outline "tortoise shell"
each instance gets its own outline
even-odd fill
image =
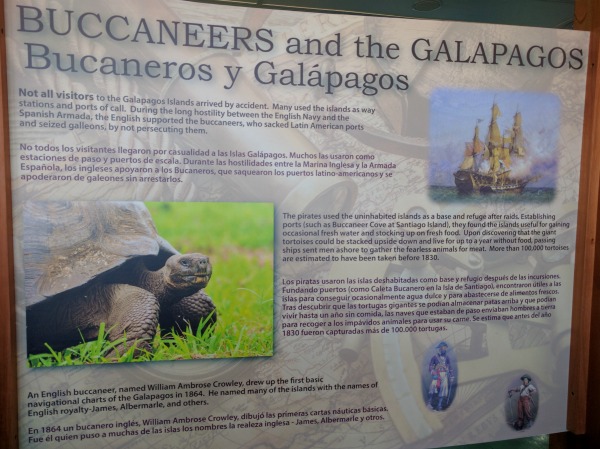
[[[168,257],[178,253],[168,242],[159,236],[148,209],[140,202],[75,201],[29,201],[24,206],[23,260],[25,276],[26,305],[30,306],[67,291],[87,284],[120,267],[127,261],[140,256],[156,256],[156,266],[161,266]]]

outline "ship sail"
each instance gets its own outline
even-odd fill
[[[501,132],[497,123],[497,119],[501,114],[499,107],[494,103],[492,107],[492,115],[488,130],[488,134],[486,140],[487,147],[489,152],[491,153],[493,149],[501,146],[503,141]]]
[[[476,125],[473,140],[473,152],[475,155],[480,154],[483,150],[484,149],[484,145],[482,141],[480,140],[479,135],[479,127],[480,126]]]
[[[464,159],[459,169],[466,170],[478,170],[478,163],[480,156],[483,152],[484,146],[479,137],[479,128],[476,124],[472,142],[468,142],[465,146],[465,150]]]
[[[465,157],[465,158],[460,166],[460,169],[463,170],[472,170],[474,167],[474,159],[471,155],[471,157]]]
[[[504,137],[504,142],[501,153],[500,157],[501,163],[505,169],[509,169],[512,163],[511,158],[511,154],[512,136],[510,133],[506,133]]]
[[[489,160],[490,164],[490,167],[489,172],[492,173],[496,173],[500,171],[501,165],[500,163],[501,159],[501,153],[502,149],[498,147],[494,147],[492,150],[491,155]]]
[[[525,156],[526,151],[524,139],[522,129],[522,120],[521,113],[517,112],[514,117],[514,121],[512,131],[512,141],[510,149],[511,153],[521,157]]]

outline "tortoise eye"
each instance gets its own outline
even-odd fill
[[[180,259],[180,264],[185,267],[188,267],[189,265],[189,261],[186,259],[182,259],[181,261]]]

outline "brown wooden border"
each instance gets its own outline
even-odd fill
[[[564,448],[597,447],[600,442],[600,427],[598,423],[600,416],[600,385],[597,378],[600,367],[600,353],[599,346],[594,344],[600,336],[600,305],[598,301],[600,268],[596,262],[600,254],[600,247],[597,242],[597,234],[599,218],[600,161],[600,74],[598,67],[600,60],[600,3],[596,0],[575,0],[574,29],[590,31],[590,42],[582,150],[580,192],[573,300],[573,313],[570,368],[569,373],[569,396],[567,426],[569,433],[550,436],[550,448],[555,449]]]
[[[597,240],[597,228],[600,217],[600,72],[597,67],[600,62],[600,3],[596,0],[576,0],[574,23],[576,29],[591,31],[583,146],[576,260],[569,392],[568,433],[551,435],[550,442],[551,449],[597,447],[600,442],[600,385],[598,378],[600,369],[600,339],[600,264],[595,263],[600,254],[600,244]],[[0,441],[5,449],[18,449],[17,392],[16,352],[12,232],[9,147],[4,14],[4,0],[0,0],[0,217],[0,349],[2,356],[0,364]]]
[[[7,102],[6,57],[4,9],[4,0],[0,0],[0,146],[1,150],[0,155],[0,353],[2,358],[0,364],[0,443],[7,449],[16,449],[18,444],[17,393],[16,352],[14,293],[14,283],[12,259],[13,255],[12,222],[11,218],[12,210],[11,198],[8,123],[8,106]]]

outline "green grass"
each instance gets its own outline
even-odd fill
[[[201,252],[209,257],[213,266],[213,275],[205,291],[213,300],[217,308],[218,321],[211,333],[199,334],[189,329],[181,335],[159,330],[152,343],[153,351],[137,354],[134,347],[117,357],[112,350],[122,342],[122,338],[112,343],[106,340],[106,332],[103,327],[97,340],[83,343],[59,352],[49,348],[47,353],[29,356],[29,363],[31,367],[189,359],[270,356],[273,352],[273,238],[274,232],[273,205],[265,203],[147,203],[160,235],[181,252]]]

